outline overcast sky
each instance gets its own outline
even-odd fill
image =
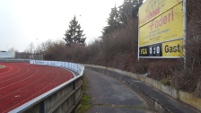
[[[65,32],[68,28],[69,23],[73,18],[75,14],[83,30],[87,37],[87,43],[92,41],[101,35],[102,28],[107,25],[107,19],[111,10],[115,5],[116,2],[117,6],[123,4],[123,0],[0,0],[0,50],[7,50],[13,47],[19,51],[24,51],[30,44],[32,42],[34,43],[35,47],[42,42],[49,40],[47,39],[56,40],[62,40]]]

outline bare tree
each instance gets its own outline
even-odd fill
[[[36,51],[38,53],[45,53],[48,49],[48,48],[52,46],[54,42],[50,40],[45,41],[47,42],[43,42],[37,46]]]
[[[30,53],[33,54],[34,52],[34,47],[35,49],[34,44],[35,43],[31,42],[28,47],[25,51],[26,53]]]
[[[10,52],[18,52],[18,50],[17,50],[13,47],[12,47],[7,51]]]

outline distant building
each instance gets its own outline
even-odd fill
[[[0,51],[0,59],[14,59],[15,57],[15,52],[10,52],[4,51]]]
[[[32,59],[43,60],[44,55],[41,51],[41,53],[37,53],[31,54],[33,53],[19,52],[14,52],[0,51],[0,59]]]
[[[18,59],[32,59],[43,60],[44,55],[43,55],[42,51],[41,53],[33,53],[35,54],[24,52],[16,52],[15,58]]]

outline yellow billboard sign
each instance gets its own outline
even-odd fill
[[[171,9],[154,19],[150,21],[150,22],[139,28],[139,46],[145,46],[163,42],[178,39],[183,38],[183,9],[182,2]]]
[[[183,57],[183,40],[174,40],[176,41],[167,42],[163,43],[162,46],[162,56],[165,57]]]
[[[165,12],[170,9],[176,5],[180,3],[182,3],[183,0],[148,0],[140,7],[139,12],[139,24],[140,28],[142,26],[151,20],[155,18]]]

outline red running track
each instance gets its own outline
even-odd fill
[[[0,68],[0,113],[5,113],[15,108],[44,93],[67,81],[72,78],[73,78],[73,74],[69,71],[65,69],[57,67],[38,65],[34,65],[27,63],[0,63],[0,65],[4,65],[5,67],[4,68]]]

